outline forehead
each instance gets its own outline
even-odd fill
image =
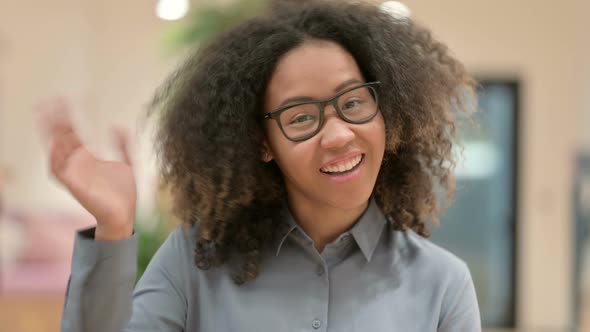
[[[307,96],[317,98],[326,98],[334,94],[334,88],[343,82],[352,79],[363,80],[361,72],[353,56],[345,49],[335,42],[320,40],[308,41],[284,55],[278,62],[267,88],[267,105],[272,107],[281,102],[282,99],[299,96]]]

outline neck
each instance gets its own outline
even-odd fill
[[[305,232],[314,242],[315,247],[318,252],[322,252],[325,246],[336,239],[339,235],[350,229],[356,222],[368,207],[368,201],[359,206],[348,209],[344,209],[320,203],[307,200],[295,200],[290,196],[288,200],[290,210],[295,220]]]

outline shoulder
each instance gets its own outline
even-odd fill
[[[180,225],[174,228],[170,233],[167,238],[161,246],[160,250],[174,254],[177,257],[181,257],[185,256],[191,258],[194,252],[196,235],[196,230],[194,226]]]
[[[149,261],[149,265],[160,270],[171,271],[179,271],[189,265],[192,265],[195,242],[194,230],[183,225],[175,227],[169,234]],[[139,243],[139,254],[141,257],[141,243]]]
[[[150,288],[154,285],[158,285],[162,286],[166,284],[175,290],[179,295],[184,297],[185,289],[188,280],[187,277],[191,272],[193,265],[193,257],[194,247],[191,234],[192,232],[184,226],[178,226],[171,231],[166,239],[149,261],[149,263],[138,285],[138,289]],[[163,283],[164,279],[168,283]]]
[[[186,246],[191,246],[194,242],[197,230],[197,226],[191,226],[184,224],[175,227],[169,234],[168,239],[173,242],[177,245]]]
[[[405,268],[406,275],[413,284],[428,290],[432,300],[440,305],[439,320],[439,326],[451,326],[451,328],[441,328],[440,331],[450,331],[463,330],[476,331],[479,323],[479,312],[476,293],[470,271],[466,263],[456,255],[412,231],[394,231],[395,246],[398,258]],[[458,329],[454,326],[461,326],[466,323],[469,329]]]
[[[465,261],[446,249],[419,235],[412,231],[393,231],[395,247],[400,259],[412,270],[417,270],[439,280],[447,285],[457,283],[465,282],[467,278],[471,278],[468,266]]]

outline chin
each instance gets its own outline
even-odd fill
[[[354,210],[362,206],[366,205],[370,198],[372,193],[372,190],[366,193],[362,193],[356,192],[354,194],[346,196],[342,195],[338,195],[341,197],[333,197],[330,201],[330,205],[339,208],[343,210]]]

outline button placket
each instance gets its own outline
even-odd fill
[[[312,310],[314,314],[309,318],[310,320],[308,324],[310,324],[314,331],[326,331],[327,326],[329,299],[329,292],[330,282],[328,276],[329,271],[328,266],[320,254],[315,261],[315,268],[314,272],[318,277],[310,283],[320,287],[315,291],[314,295],[317,300],[319,300],[318,307]]]
[[[318,264],[316,268],[316,274],[319,276],[323,276],[325,272],[325,269],[323,265],[319,264]]]

